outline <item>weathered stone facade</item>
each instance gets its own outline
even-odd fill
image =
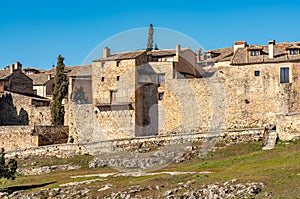
[[[7,150],[15,150],[24,149],[52,144],[56,144],[67,143],[68,139],[68,127],[64,127],[42,126],[31,126],[25,125],[27,126],[0,126],[0,148],[4,147],[6,151]]]
[[[112,55],[93,62],[93,74],[94,100],[101,133],[106,132],[107,137],[127,137],[149,135],[182,133],[215,130],[249,128],[258,127],[262,128],[278,124],[277,114],[289,114],[295,112],[300,112],[299,107],[300,98],[299,91],[300,83],[298,79],[299,73],[299,65],[295,57],[279,54],[288,51],[291,47],[286,48],[282,45],[275,46],[275,42],[272,43],[273,48],[252,46],[248,47],[246,41],[224,50],[211,51],[209,56],[213,57],[211,67],[203,69],[196,63],[197,55],[178,49],[174,51],[161,51],[135,56],[137,52],[132,52],[131,58],[128,53]],[[127,104],[126,110],[118,110],[116,101]],[[158,82],[158,77],[162,73],[164,77],[164,83]],[[128,104],[132,104],[132,111],[129,111]],[[125,117],[127,111],[131,117]],[[248,50],[242,51],[243,47]],[[285,70],[286,74],[281,73]],[[220,54],[221,58],[217,59]]]
[[[0,111],[1,115],[0,116],[1,120],[0,121],[0,125],[51,125],[51,117],[49,103],[51,102],[47,99],[36,96],[31,96],[10,92],[6,92],[1,95],[0,102]]]

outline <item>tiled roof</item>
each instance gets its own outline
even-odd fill
[[[71,70],[77,69],[75,68],[79,66],[65,66],[64,69],[64,73],[67,74],[71,73],[73,71]],[[55,75],[56,71],[56,67],[53,67],[53,68],[45,72],[48,74],[50,74]]]
[[[159,57],[168,56],[172,56],[176,55],[176,50],[174,49],[166,49],[164,50],[153,50],[148,54],[150,54],[154,57]],[[191,50],[188,48],[181,48],[181,52],[188,50]]]
[[[230,61],[233,55],[233,47],[229,47],[227,48],[223,48],[207,51],[211,53],[211,59],[216,62],[223,61]]]
[[[293,49],[298,46],[298,45],[291,43],[281,43],[274,45],[274,58],[269,58],[269,51],[268,46],[264,45],[265,46],[258,46],[261,48],[254,48],[251,46],[247,46],[244,48],[239,48],[233,56],[231,64],[235,65],[242,64],[266,63],[284,62],[293,61],[300,61],[300,55],[298,54],[294,55],[290,55],[288,51],[289,47],[293,46],[293,47],[289,49]],[[260,55],[256,56],[251,56],[249,52],[249,51],[253,49],[259,49],[261,50]]]
[[[38,74],[31,74],[27,76],[30,77],[33,81],[33,85],[43,85],[49,80],[48,77],[49,74],[40,73]]]
[[[107,61],[120,60],[133,59],[141,55],[147,51],[144,50],[140,50],[142,51],[125,52],[114,54],[106,58],[102,58],[92,61],[94,62],[103,61]]]
[[[39,68],[35,68],[27,67],[29,68],[24,68],[23,71],[34,71],[38,73],[43,73],[47,71],[44,70]]]
[[[92,75],[92,69],[91,65],[85,65],[83,66],[78,66],[71,71],[68,75],[69,76],[87,76]]]
[[[0,79],[5,79],[5,78],[10,76],[11,75],[10,70],[8,70],[2,69],[4,70],[0,70]]]

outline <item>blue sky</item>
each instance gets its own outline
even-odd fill
[[[61,1],[56,0],[46,1],[31,0],[23,1],[1,1],[0,6],[0,68],[20,60],[24,67],[35,67],[50,69],[52,64],[56,64],[58,54],[62,54],[65,58],[65,65],[80,65],[92,49],[108,38],[121,32],[136,28],[147,27],[151,23],[156,27],[168,28],[185,34],[197,41],[206,49],[211,49],[231,46],[236,40],[244,40],[252,44],[266,44],[268,40],[274,39],[278,42],[285,41],[300,41],[300,3],[296,1],[250,1],[246,0],[232,1],[196,1],[171,1],[167,0],[137,1],[133,0],[125,1]]]

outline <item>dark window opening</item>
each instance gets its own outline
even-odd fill
[[[103,68],[104,68],[105,63],[103,61],[101,64],[102,69]]]
[[[163,86],[165,82],[165,74],[158,74],[158,84],[159,86]]]
[[[37,94],[37,90],[35,89],[34,88],[33,92],[36,96]]]
[[[290,49],[290,53],[291,55],[295,55],[299,54],[299,50],[297,49]]]
[[[116,64],[118,68],[120,65],[120,61],[116,61],[118,62]]]
[[[158,95],[158,99],[161,100],[163,100],[164,96],[164,93],[159,93]]]
[[[288,83],[289,81],[289,68],[280,68],[280,83]]]
[[[260,71],[255,71],[254,74],[255,72],[255,76],[260,76]]]
[[[250,53],[251,56],[259,56],[260,53],[259,50],[251,50]]]
[[[117,91],[110,91],[110,103],[113,104],[117,102],[117,98],[116,97]]]
[[[120,76],[117,76],[117,81],[121,80],[120,79]]]
[[[106,77],[102,77],[101,81],[104,82],[105,78]]]

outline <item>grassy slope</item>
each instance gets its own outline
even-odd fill
[[[212,171],[215,173],[209,174],[200,174],[172,176],[164,174],[152,176],[130,177],[107,177],[105,181],[99,181],[86,185],[97,195],[108,194],[112,191],[119,191],[126,190],[130,186],[140,185],[144,187],[160,185],[161,189],[159,191],[151,190],[145,190],[143,194],[155,196],[159,192],[167,190],[180,182],[186,182],[190,180],[196,180],[190,186],[197,188],[204,184],[222,182],[236,178],[240,182],[263,182],[267,185],[262,192],[270,192],[275,197],[290,197],[294,198],[300,196],[300,141],[296,142],[279,142],[274,150],[264,151],[260,149],[260,143],[236,144],[225,149],[210,153],[205,157],[200,159],[196,158],[184,163],[172,164],[160,171],[194,171],[198,172],[205,171]],[[70,178],[70,176],[97,173],[104,173],[117,172],[111,168],[89,169],[87,168],[88,161],[93,158],[89,156],[79,156],[68,159],[53,159],[44,158],[23,160],[19,162],[20,167],[52,165],[67,164],[78,164],[84,166],[80,169],[66,172],[62,171],[52,173],[38,176],[18,176],[15,181],[0,180],[4,187],[28,186],[27,191],[37,190],[43,188],[52,188],[64,183],[89,179],[94,179],[98,177],[81,178],[77,179]],[[113,185],[113,188],[100,193],[96,191],[108,183]],[[29,187],[32,185],[40,185],[51,182],[54,183],[41,187]],[[258,198],[263,197],[260,194]]]

